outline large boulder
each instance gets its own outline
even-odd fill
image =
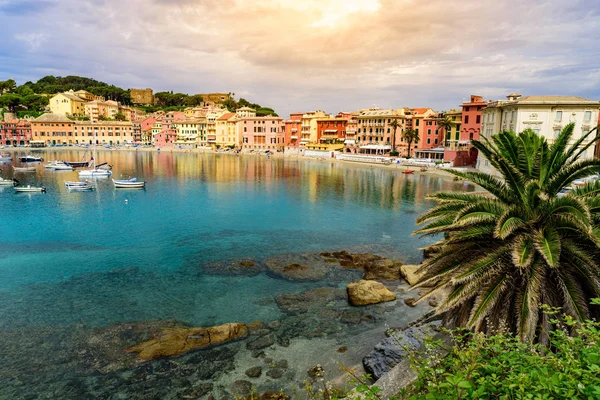
[[[413,286],[417,284],[421,275],[417,273],[417,270],[422,266],[420,265],[402,265],[400,269],[400,274],[401,276],[409,285]]]
[[[356,282],[350,283],[347,287],[347,293],[350,304],[356,306],[360,306],[380,303],[383,302],[396,300],[396,296],[380,282],[365,280],[361,280]]]
[[[346,251],[340,251],[338,252],[326,252],[319,254],[328,262],[338,262],[343,267],[347,269],[354,269],[364,271],[363,279],[370,280],[380,280],[395,281],[400,279],[400,268],[402,264],[400,262],[369,253],[358,253],[354,254]]]
[[[380,378],[400,362],[407,358],[409,351],[421,348],[424,344],[425,339],[429,337],[438,338],[440,334],[438,327],[441,323],[440,321],[435,321],[426,325],[417,327],[412,327],[384,339],[377,344],[374,349],[363,358],[363,365],[366,371],[376,380]]]
[[[239,323],[230,323],[207,328],[196,327],[190,328],[168,328],[164,329],[154,338],[127,349],[127,352],[133,352],[138,353],[138,358],[145,360],[149,360],[158,358],[178,356],[191,350],[201,349],[219,345],[244,338],[248,335],[248,330],[245,324]]]

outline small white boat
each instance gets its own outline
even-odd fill
[[[72,171],[74,170],[73,166],[69,165],[62,161],[52,161],[44,166],[45,169],[49,169],[57,171],[64,171],[64,170],[68,171]]]
[[[21,157],[18,159],[22,162],[40,162],[44,161],[44,159],[40,157],[30,156],[32,155],[29,155]]]
[[[89,183],[85,182],[85,184],[81,185],[77,185],[67,186],[68,190],[71,191],[93,191],[94,189],[94,187]]]
[[[83,170],[79,171],[79,177],[108,177],[112,175],[112,172],[109,170],[98,169],[94,168],[95,169],[87,170]]]
[[[68,187],[81,186],[85,186],[89,184],[89,182],[87,181],[65,181],[65,186]]]
[[[0,178],[0,186],[13,186],[16,184],[15,180],[11,179],[5,179],[1,177]]]
[[[36,170],[36,168],[31,166],[19,167],[17,167],[13,166],[14,171],[17,172],[35,172]]]
[[[137,178],[132,178],[128,180],[117,180],[113,179],[113,182],[115,186],[115,188],[144,188],[145,186],[145,181],[138,181]]]
[[[44,193],[46,192],[46,188],[44,187],[36,187],[29,185],[25,186],[15,186],[14,190],[18,193],[23,192],[40,192]]]

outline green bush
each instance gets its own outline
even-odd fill
[[[395,157],[399,156],[399,152],[395,151],[391,151],[390,154],[391,157]]]
[[[568,316],[556,317],[558,310],[546,308],[546,318],[550,318],[556,329],[549,334],[550,342],[545,345],[522,342],[512,335],[502,334],[487,336],[480,334],[473,334],[465,330],[454,331],[455,344],[446,357],[436,360],[426,358],[414,357],[415,367],[419,374],[417,381],[400,394],[400,398],[409,399],[600,399],[600,323],[594,321],[578,322]],[[441,344],[435,343],[428,348],[428,354],[435,354]]]

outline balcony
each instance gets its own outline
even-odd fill
[[[299,139],[298,138],[298,136],[297,135],[294,135],[290,136],[290,139],[295,140]]]

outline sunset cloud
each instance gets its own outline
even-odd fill
[[[600,9],[596,2],[547,0],[461,1],[431,0],[427,2],[408,0],[254,0],[161,0],[103,1],[79,0],[44,1],[0,0],[0,34],[7,39],[0,44],[0,78],[13,77],[20,81],[40,78],[49,69],[58,75],[75,74],[89,76],[125,87],[151,87],[157,90],[171,89],[187,92],[230,91],[273,107],[283,115],[296,110],[323,109],[332,112],[376,105],[382,107],[431,106],[441,110],[454,107],[471,94],[480,94],[489,98],[503,97],[508,92],[517,91],[527,94],[575,94],[595,98],[600,97],[597,39],[600,35],[600,26],[596,23]]]

